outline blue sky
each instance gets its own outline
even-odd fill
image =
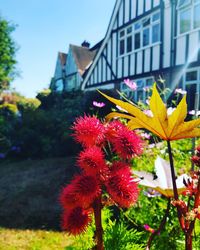
[[[16,29],[13,33],[13,37],[19,47],[16,58],[18,62],[17,67],[21,75],[11,84],[15,89],[28,97],[34,97],[38,91],[49,86],[50,80],[54,73],[55,65],[58,51],[67,52],[69,43],[79,45],[85,40],[89,41],[93,45],[102,39],[105,35],[115,2],[115,0],[28,0],[1,0],[0,13],[3,17],[17,25]]]

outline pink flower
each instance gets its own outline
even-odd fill
[[[153,114],[151,110],[143,110],[143,113],[150,117],[153,117]]]
[[[124,82],[128,87],[134,91],[137,90],[137,84],[131,80],[129,79],[125,79]]]
[[[76,235],[80,234],[86,231],[87,227],[91,221],[91,219],[90,212],[87,210],[85,210],[81,207],[77,207],[70,210],[66,211],[65,211],[62,217],[62,226],[63,230],[66,230],[69,234]]]
[[[100,145],[103,143],[104,139],[104,132],[105,130],[103,125],[100,121],[99,119],[94,116],[87,116],[85,115],[84,117],[80,117],[76,119],[72,128],[75,131],[73,135],[76,141],[82,144],[83,146],[88,147],[96,145]]]
[[[200,111],[199,110],[195,112],[195,110],[192,110],[188,112],[190,113],[188,114],[193,115],[200,116]]]
[[[187,91],[180,89],[182,88],[177,89],[179,88],[175,89],[174,93],[177,94],[185,95],[187,92]]]
[[[105,106],[105,103],[101,102],[99,102],[93,101],[93,106],[101,108]]]
[[[149,135],[151,134],[145,133],[141,133],[140,136],[145,139],[149,140],[151,136]]]
[[[147,224],[145,224],[144,227],[145,230],[151,233],[154,233],[156,231]]]

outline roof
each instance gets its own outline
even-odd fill
[[[67,54],[62,52],[60,52],[59,51],[58,56],[63,67],[66,63],[67,57]]]
[[[70,47],[72,51],[74,58],[78,68],[79,73],[82,75],[83,75],[88,65],[93,61],[94,57],[96,54],[96,50],[91,50],[88,48],[74,45],[70,45]]]

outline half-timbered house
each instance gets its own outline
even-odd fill
[[[86,91],[97,89],[111,89],[116,88],[128,93],[129,90],[123,81],[127,78],[134,80],[137,84],[138,88],[134,95],[135,102],[140,99],[144,100],[145,96],[144,87],[151,86],[153,82],[159,78],[160,76],[166,80],[167,86],[173,90],[178,86],[187,90],[190,101],[192,107],[194,103],[194,93],[200,91],[200,55],[199,51],[200,37],[200,0],[116,0],[114,8],[106,34],[101,46],[93,61],[93,62],[84,79],[82,85],[82,89]]]

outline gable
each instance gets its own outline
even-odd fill
[[[78,70],[77,67],[74,57],[71,46],[69,48],[68,55],[66,63],[66,74],[67,76],[72,74],[77,73]]]
[[[136,59],[134,54],[123,58],[122,60],[118,60],[119,56],[119,30],[140,19],[144,16],[152,11],[156,10],[160,8],[161,0],[117,0],[113,11],[107,31],[103,42],[94,60],[93,64],[90,68],[84,80],[82,85],[82,89],[101,83],[108,82],[108,83],[120,78],[135,74],[135,73],[139,74],[144,69],[140,68],[135,69],[135,66],[131,67],[127,65],[134,65]],[[158,46],[154,48],[153,47],[152,51],[148,50],[144,52],[146,55],[146,59],[150,58],[150,53],[154,53],[155,56],[159,53],[160,47]],[[144,56],[142,52],[137,54],[138,61],[142,61]],[[159,66],[159,60],[153,64],[154,69],[157,69]]]

